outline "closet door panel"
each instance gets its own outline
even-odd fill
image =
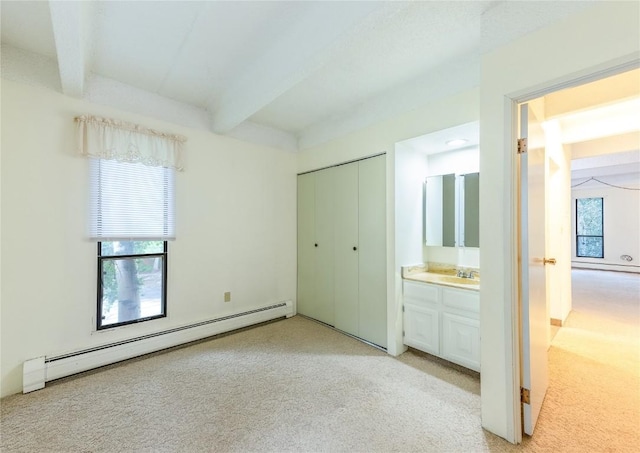
[[[315,277],[314,281],[316,314],[313,318],[328,324],[334,327],[334,180],[334,168],[315,172],[315,235],[316,239],[314,243],[315,255]]]
[[[309,173],[298,176],[297,195],[298,234],[297,239],[297,255],[298,263],[297,286],[297,312],[304,315],[315,318],[318,314],[315,305],[315,237],[315,173]]]
[[[358,262],[359,247],[358,242],[358,163],[336,166],[334,178],[334,212],[335,218],[334,229],[335,233],[334,240],[335,261],[334,267],[335,327],[345,332],[359,336],[359,330],[358,287],[359,283]]]
[[[360,246],[359,251],[359,337],[378,345],[387,348],[387,306],[386,283],[386,155],[376,157],[361,161],[359,165],[359,183],[358,187],[359,201],[359,228],[358,233]]]

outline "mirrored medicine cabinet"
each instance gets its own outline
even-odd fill
[[[455,247],[479,247],[479,172],[464,174],[450,174],[431,176],[426,178],[424,186],[424,230],[425,245],[430,246]]]

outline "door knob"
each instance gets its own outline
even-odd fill
[[[543,261],[544,264],[550,264],[555,265],[556,263],[556,259],[554,258],[544,258]]]
[[[318,245],[319,244],[315,243],[315,247],[318,247]]]
[[[357,249],[357,247],[354,246],[353,249],[355,252]]]

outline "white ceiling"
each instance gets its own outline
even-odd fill
[[[594,3],[589,1],[553,2],[525,1],[271,1],[1,1],[2,77],[44,84],[68,94],[191,126],[296,150],[306,148],[450,93],[474,87],[479,81],[480,55],[523,35],[578,12]],[[47,65],[56,65],[57,81],[48,76]]]

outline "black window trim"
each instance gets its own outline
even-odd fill
[[[102,256],[101,247],[102,241],[97,241],[97,295],[96,330],[98,331],[111,329],[119,327],[167,317],[167,275],[168,241],[163,240],[163,252],[141,254],[115,255]],[[162,313],[158,315],[150,316],[124,322],[109,324],[105,326],[101,326],[102,314],[102,291],[103,261],[118,259],[129,259],[152,258],[157,257],[162,258],[163,265],[162,298]]]
[[[582,198],[576,198],[575,207],[576,231],[576,257],[581,258],[604,259],[604,197],[584,197]],[[597,198],[601,200],[601,210],[600,208],[601,216],[601,227],[602,235],[578,235],[578,200],[587,198]],[[581,238],[601,238],[602,242],[601,252],[601,256],[596,257],[592,256],[585,256],[579,254],[579,242]]]

